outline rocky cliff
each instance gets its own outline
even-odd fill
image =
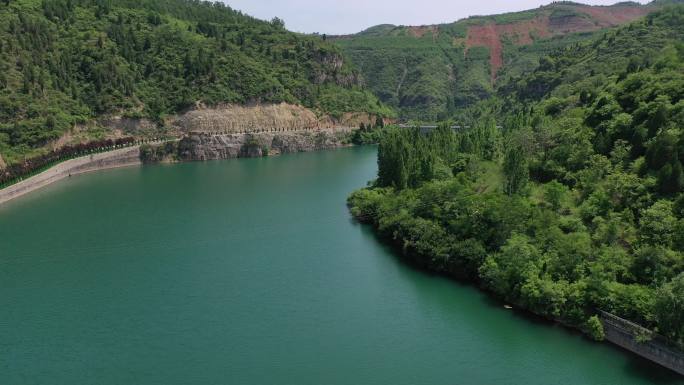
[[[318,115],[312,110],[299,105],[285,103],[241,105],[229,104],[210,107],[199,104],[181,114],[168,116],[164,119],[163,126],[159,126],[150,120],[111,116],[100,119],[97,124],[104,128],[111,135],[125,136],[148,137],[157,135],[176,136],[182,136],[194,133],[228,134],[270,132],[308,131],[326,129],[346,129],[357,128],[361,124],[368,125],[376,123],[376,115],[362,112],[354,113],[345,113],[336,118],[328,115]],[[385,123],[391,123],[392,119],[384,118]],[[60,145],[69,144],[65,142]]]
[[[185,161],[194,160],[200,161],[226,159],[242,157],[258,157],[290,153],[330,149],[349,145],[351,130],[342,128],[330,128],[330,129],[277,132],[233,133],[217,133],[193,132],[181,140],[178,146],[178,158]]]
[[[171,118],[168,125],[181,132],[215,132],[236,133],[270,131],[309,130],[324,127],[332,126],[332,122],[326,119],[317,117],[313,111],[300,106],[283,103],[277,104],[244,106],[236,105],[224,105],[212,108],[208,108],[200,105],[182,115]]]

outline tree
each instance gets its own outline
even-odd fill
[[[599,316],[594,315],[588,319],[585,325],[585,328],[590,337],[596,341],[603,341],[605,338],[605,333],[603,325],[598,317]]]
[[[530,238],[524,235],[518,234],[514,234],[508,240],[499,253],[489,256],[480,268],[479,273],[487,287],[508,300],[516,300],[520,295],[520,291],[522,286],[528,278],[538,277],[541,265],[543,263],[540,251],[531,242]]]
[[[503,171],[505,179],[504,182],[504,192],[509,195],[520,194],[526,186],[529,180],[529,172],[528,161],[524,149],[520,146],[512,146],[506,153],[504,158]]]
[[[544,186],[544,197],[547,203],[551,206],[554,211],[559,211],[563,203],[568,190],[566,186],[554,180]]]
[[[643,211],[640,223],[641,242],[651,245],[657,245],[667,247],[671,247],[673,240],[674,232],[677,220],[673,212],[673,202],[666,200],[660,200],[647,209]]]
[[[658,173],[658,184],[660,192],[667,194],[673,194],[682,191],[684,187],[684,173],[681,162],[678,160],[673,160],[672,163],[667,164],[660,169]]]
[[[381,116],[377,116],[376,119],[375,127],[378,128],[384,128],[384,121],[382,117]]]
[[[274,17],[271,21],[271,25],[274,27],[278,29],[284,29],[285,27],[285,22],[281,19],[277,17]]]
[[[631,268],[633,276],[637,282],[644,284],[659,284],[672,278],[679,270],[677,266],[681,256],[676,252],[668,248],[661,246],[645,246],[636,250]]]
[[[677,218],[682,219],[684,219],[684,193],[682,193],[674,200],[673,207],[673,212]]]
[[[378,183],[382,186],[392,186],[398,189],[403,189],[409,186],[410,170],[413,150],[412,146],[408,140],[406,132],[396,129],[387,133],[381,141],[378,150]]]
[[[669,282],[660,287],[656,293],[656,299],[654,307],[654,312],[658,325],[659,332],[680,345],[684,347],[684,272]]]

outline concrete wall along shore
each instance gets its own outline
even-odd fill
[[[640,356],[670,369],[684,376],[684,353],[666,344],[662,337],[655,335],[647,329],[606,312],[601,312],[601,319],[605,332],[606,340],[632,352]],[[639,336],[651,336],[651,338],[646,338],[641,342]]]
[[[125,148],[119,149],[103,153],[89,155],[65,161],[43,172],[8,187],[4,189],[0,190],[0,204],[41,188],[70,176],[94,171],[136,165],[141,164],[139,146],[132,146]]]

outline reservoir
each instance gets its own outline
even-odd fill
[[[358,147],[323,152],[286,155],[280,157],[166,165],[120,169],[72,177],[0,207],[0,384],[258,384],[379,384],[615,385],[684,384],[680,377],[607,344],[594,343],[580,335],[507,309],[472,287],[421,272],[404,264],[373,235],[372,229],[353,222],[346,206],[346,196],[376,176],[376,148]]]

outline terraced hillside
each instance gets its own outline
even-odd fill
[[[536,68],[539,58],[557,49],[583,40],[597,31],[623,24],[642,17],[659,8],[663,0],[646,5],[635,3],[619,3],[612,6],[591,6],[568,2],[557,2],[534,10],[486,17],[474,17],[448,24],[425,26],[400,26],[384,25],[373,27],[356,35],[336,37],[336,41],[360,68],[369,86],[383,101],[400,110],[403,118],[430,121],[436,121],[452,115],[455,110],[491,96],[500,77],[519,75],[527,69]]]

